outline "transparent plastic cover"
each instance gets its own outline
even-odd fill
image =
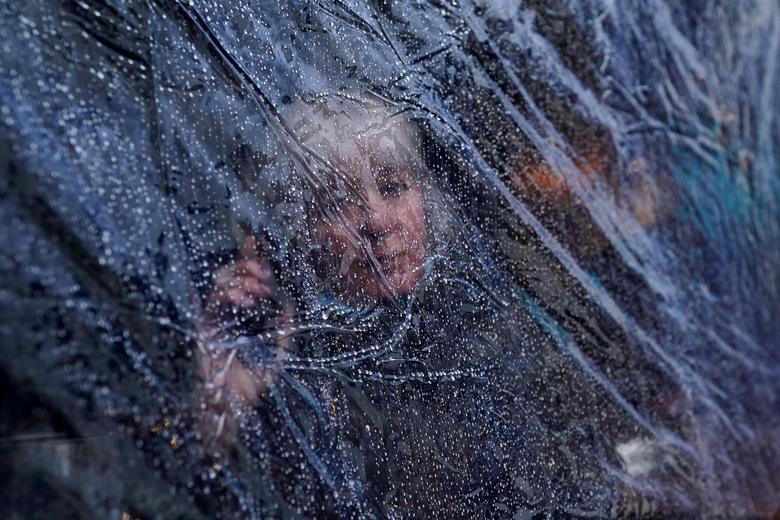
[[[300,0],[33,1],[0,4],[0,198],[0,306],[0,500],[8,518],[544,518],[551,516],[770,515],[780,507],[780,175],[780,5],[776,1],[660,0]]]

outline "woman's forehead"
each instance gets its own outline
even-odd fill
[[[421,169],[422,157],[418,132],[415,126],[406,115],[385,102],[371,98],[328,95],[309,102],[301,101],[288,105],[283,114],[295,139],[311,153],[319,171],[315,188],[318,196],[326,194],[341,194],[345,191],[362,191],[369,185],[396,179],[404,180]]]
[[[385,103],[378,103],[373,100],[328,96],[309,103],[301,101],[288,106],[283,114],[296,140],[318,153],[328,152],[346,158],[353,158],[362,154],[400,153],[404,150],[415,150],[419,148],[417,132],[414,124],[402,113]]]
[[[371,189],[392,182],[407,182],[416,180],[419,174],[419,161],[401,161],[394,157],[386,156],[377,156],[358,161],[346,161],[337,165],[326,174],[318,177],[319,185],[314,188],[319,196],[330,194],[341,194],[345,191],[362,192],[366,189]]]

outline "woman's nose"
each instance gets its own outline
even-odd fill
[[[373,239],[377,239],[387,234],[391,230],[394,218],[392,208],[384,201],[368,200],[364,209],[364,213],[361,228],[362,232],[367,236]]]

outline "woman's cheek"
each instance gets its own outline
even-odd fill
[[[398,206],[396,211],[401,221],[404,225],[405,233],[410,247],[423,248],[427,248],[427,232],[425,222],[425,215],[421,198],[418,192],[412,190],[407,197],[403,198]]]
[[[421,210],[410,213],[408,220],[410,224],[408,235],[409,247],[414,249],[418,257],[423,257],[428,247],[428,235],[427,228],[423,211]]]

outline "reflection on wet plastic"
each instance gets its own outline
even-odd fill
[[[604,517],[768,516],[780,508],[780,359],[776,350],[779,250],[777,158],[780,7],[768,0],[739,8],[706,1],[694,10],[684,2],[278,2],[95,2],[9,4],[0,11],[5,73],[0,79],[3,172],[2,350],[1,482],[9,517],[123,518],[527,518],[549,515]]]

